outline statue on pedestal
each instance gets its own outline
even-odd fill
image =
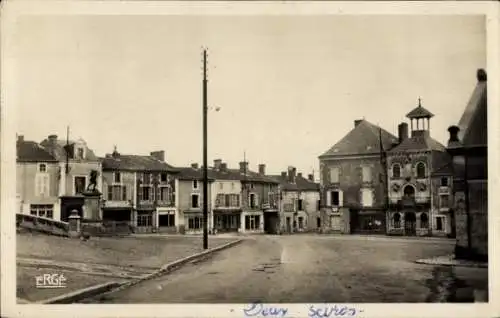
[[[90,178],[89,183],[86,190],[89,192],[97,192],[97,181],[98,173],[96,170],[92,170],[90,173]]]

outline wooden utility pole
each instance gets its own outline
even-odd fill
[[[206,69],[207,63],[207,52],[204,48],[203,55],[203,116],[203,248],[208,250],[208,171],[207,164],[208,166],[207,153],[207,113],[208,109],[207,98],[207,73]]]

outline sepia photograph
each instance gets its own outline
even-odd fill
[[[26,308],[46,308],[65,303],[68,315],[104,304],[189,306],[193,304],[229,306],[219,317],[370,317],[369,304],[464,304],[471,306],[492,305],[489,232],[488,171],[491,123],[488,117],[490,66],[488,46],[488,15],[482,14],[411,13],[397,14],[327,14],[313,8],[305,15],[295,10],[264,12],[239,10],[237,15],[214,4],[207,14],[200,3],[192,11],[186,6],[171,14],[167,5],[157,11],[143,3],[147,13],[122,8],[91,11],[92,3],[71,11],[64,5],[52,14],[46,7],[39,13],[18,14],[9,20],[7,35],[2,35],[2,191],[2,238],[9,233],[9,244],[1,247],[14,257],[7,266],[14,285],[6,289],[2,281],[2,294],[15,292],[16,316]],[[205,311],[170,313],[142,309],[133,316],[219,316],[205,307]],[[119,316],[113,311],[97,307],[96,316]],[[5,6],[2,14],[14,16]]]

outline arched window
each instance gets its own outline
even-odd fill
[[[420,162],[419,162],[416,167],[416,172],[417,178],[425,178],[426,174],[426,167],[424,163]]]
[[[420,216],[421,225],[419,226],[422,228],[428,228],[429,226],[429,222],[428,218],[427,213],[422,213]]]
[[[394,213],[393,218],[393,227],[396,228],[400,228],[401,226],[401,217],[399,213]]]
[[[407,185],[406,187],[405,185],[403,192],[405,197],[414,197],[415,193],[415,188],[413,186],[409,185]]]
[[[392,168],[392,174],[393,178],[400,178],[401,176],[401,166],[398,164],[394,164]]]

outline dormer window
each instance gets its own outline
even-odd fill
[[[426,167],[424,163],[423,162],[419,162],[416,167],[416,177],[419,178],[425,178],[426,176]]]
[[[78,147],[76,150],[76,158],[79,159],[84,159],[84,148],[82,147]]]
[[[114,182],[117,183],[121,183],[121,176],[120,172],[115,172],[114,175]]]
[[[40,165],[39,163],[38,170],[39,172],[44,173],[48,170],[47,169],[46,164],[42,163]]]

